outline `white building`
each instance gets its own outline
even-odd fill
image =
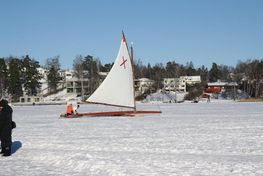
[[[164,90],[167,91],[182,92],[186,92],[186,84],[185,80],[178,78],[164,78],[163,84],[164,86]]]
[[[74,72],[73,70],[66,70],[64,75],[66,80],[66,81],[73,78]]]
[[[183,80],[188,84],[192,85],[197,83],[201,83],[201,77],[199,76],[180,76],[180,79]]]
[[[152,80],[147,78],[142,78],[134,80],[135,91],[140,93],[142,94],[148,91],[154,91],[154,87],[155,81]]]
[[[79,79],[72,77],[74,78],[68,79],[66,81],[66,87],[67,91],[65,92],[70,93],[74,93],[78,95],[81,95],[82,93],[82,88],[84,92],[88,92],[89,84],[88,85],[89,81],[88,79]]]
[[[201,77],[199,76],[180,76],[180,78],[164,78],[164,82],[163,83],[165,92],[166,91],[182,92],[186,92],[186,84],[188,84],[192,85],[197,83],[201,83]]]
[[[40,73],[42,77],[40,81],[41,85],[41,87],[39,91],[37,92],[40,94],[44,95],[48,93],[48,87],[47,76],[47,72],[49,72],[45,69],[40,67],[41,68],[37,68],[38,72]]]
[[[30,96],[24,95],[26,96],[20,97],[20,102],[23,103],[36,103],[40,102],[44,100],[42,96]]]
[[[89,93],[89,79],[87,78],[80,79],[75,77],[74,74],[74,70],[59,70],[60,80],[57,88],[59,92],[60,90],[60,97],[62,93],[67,96],[69,95],[74,96],[85,96],[85,94]],[[24,97],[20,97],[20,102],[38,102],[43,100],[43,98],[49,96],[49,89],[47,79],[48,70],[44,68],[37,68],[38,72],[40,73],[42,77],[40,81],[41,85],[40,89],[37,92],[38,96],[29,96],[24,93]],[[101,83],[103,79],[107,76],[107,72],[99,72],[100,79]]]

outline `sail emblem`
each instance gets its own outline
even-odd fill
[[[126,68],[125,63],[127,62],[127,58],[126,60],[123,56],[122,59],[122,63],[119,65],[122,66],[123,64],[124,68],[125,70]]]

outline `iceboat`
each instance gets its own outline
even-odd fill
[[[86,101],[87,103],[100,104],[110,106],[123,107],[131,110],[118,111],[114,111],[81,113],[73,114],[67,117],[72,117],[95,116],[130,116],[148,114],[158,114],[162,112],[158,110],[137,110],[136,107],[135,97],[134,82],[133,59],[133,51],[131,47],[131,56],[129,50],[124,33],[122,31],[122,37],[120,46],[118,54],[115,60],[114,64],[111,69],[107,76],[97,89],[94,92]]]

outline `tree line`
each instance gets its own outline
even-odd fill
[[[162,84],[163,78],[177,78],[181,76],[200,76],[202,81],[201,85],[197,85],[194,87],[198,87],[203,91],[208,82],[215,82],[220,80],[227,82],[236,82],[239,86],[238,88],[246,93],[250,97],[258,98],[263,96],[263,59],[251,59],[246,61],[238,61],[236,67],[229,66],[225,65],[219,65],[215,63],[212,63],[211,69],[206,68],[204,65],[196,69],[191,61],[186,63],[186,65],[180,64],[173,61],[168,61],[165,66],[161,63],[158,63],[153,66],[149,64],[147,66],[143,65],[140,59],[135,65],[135,74],[138,78],[142,77],[146,77],[152,79],[156,81],[156,88],[158,89],[162,88]],[[188,86],[188,92],[190,87],[192,86]]]
[[[18,101],[19,97],[23,96],[24,91],[29,96],[38,95],[41,84],[41,80],[43,76],[38,70],[40,67],[40,63],[33,58],[31,58],[27,55],[20,58],[11,56],[6,58],[0,58],[0,96],[3,97],[10,95],[13,101]],[[52,91],[56,90],[58,82],[60,78],[59,72],[60,68],[59,57],[57,56],[52,58],[48,58],[46,62],[47,62],[45,66],[47,70],[47,78],[48,86]]]
[[[157,63],[153,65],[150,64],[144,65],[140,59],[134,63],[135,78],[148,78],[153,80],[156,82],[155,87],[157,90],[162,89],[163,78],[177,78],[181,76],[201,76],[202,84],[196,86],[203,90],[207,82],[215,82],[219,80],[230,82],[237,82],[240,90],[242,90],[251,97],[259,98],[263,96],[263,59],[253,59],[245,61],[239,61],[235,67],[224,65],[219,65],[213,62],[210,70],[204,65],[198,68],[195,68],[192,62],[188,62],[184,65],[173,61],[169,61],[165,64],[161,63]],[[7,94],[12,95],[13,100],[17,100],[25,91],[27,95],[36,95],[41,85],[40,79],[44,79],[37,69],[41,67],[38,61],[26,55],[20,58],[11,56],[6,58],[0,58],[0,94],[2,97]],[[101,79],[99,72],[109,72],[113,64],[113,63],[102,64],[99,59],[89,55],[85,56],[77,55],[73,61],[72,67],[74,71],[74,76],[81,80],[88,79],[90,88],[89,91],[92,92],[99,86]],[[58,83],[62,80],[60,73],[61,69],[59,56],[47,58],[46,63],[43,67],[47,70],[47,78],[45,78],[48,84],[49,92],[52,93],[57,91]],[[193,87],[189,86],[189,90]]]

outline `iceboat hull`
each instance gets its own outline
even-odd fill
[[[93,117],[110,116],[133,116],[140,115],[155,114],[159,114],[162,112],[160,111],[147,111],[141,110],[143,111],[115,111],[103,112],[99,112],[83,113],[74,114],[70,115],[63,114],[59,117],[70,118],[87,117]]]

